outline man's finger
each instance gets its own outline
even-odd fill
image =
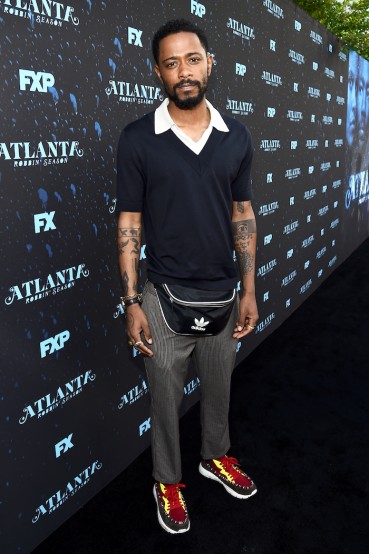
[[[153,341],[149,325],[147,324],[149,323],[143,323],[142,325],[142,329],[146,342],[151,345],[153,342]]]
[[[139,351],[143,354],[149,356],[147,357],[151,357],[153,356],[153,352],[147,347],[146,347],[144,343],[141,339],[140,335],[136,336],[138,337],[130,337],[129,345],[130,343],[135,349]]]

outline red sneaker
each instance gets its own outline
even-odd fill
[[[241,499],[245,499],[255,494],[257,491],[255,484],[239,467],[239,463],[237,459],[226,455],[216,459],[202,460],[199,466],[199,470],[202,475],[213,480],[220,482],[224,487],[228,493],[237,498]]]
[[[182,493],[179,489],[187,487],[185,485],[180,483],[176,484],[165,484],[156,482],[153,491],[157,506],[157,513],[159,524],[168,532],[173,534],[178,533],[184,533],[190,529],[190,523],[186,506]]]

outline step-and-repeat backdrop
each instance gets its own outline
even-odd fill
[[[164,94],[155,76],[150,48],[153,32],[169,18],[186,17],[204,28],[208,34],[215,65],[208,96],[219,110],[242,121],[252,132],[255,150],[253,177],[255,197],[253,203],[258,223],[257,291],[261,318],[253,335],[238,345],[239,362],[293,312],[368,234],[368,64],[354,53],[343,52],[337,39],[288,1],[252,0],[187,0],[69,1],[35,0],[0,0],[1,70],[0,192],[2,203],[2,245],[1,446],[2,487],[0,504],[2,552],[29,552],[136,458],[150,443],[149,397],[142,358],[128,346],[119,304],[120,286],[115,243],[115,171],[117,142],[123,126],[159,106]],[[199,399],[200,383],[192,367],[185,387],[183,411]],[[141,271],[145,271],[145,245],[141,249]]]

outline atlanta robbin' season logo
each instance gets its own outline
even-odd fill
[[[14,167],[37,166],[45,166],[57,164],[66,164],[71,157],[82,157],[84,152],[79,146],[79,141],[42,141],[32,146],[30,142],[22,142],[0,143],[0,160],[13,161]]]
[[[269,315],[262,321],[258,324],[255,330],[255,334],[262,332],[268,327],[269,327],[272,322],[275,318],[276,316],[274,312],[273,312]]]
[[[290,274],[283,278],[281,282],[281,287],[284,287],[288,285],[294,280],[297,275],[297,271],[295,270],[293,270]]]
[[[267,263],[259,267],[257,273],[257,277],[263,277],[267,274],[271,272],[277,265],[277,261],[276,259],[272,259]]]
[[[288,235],[296,231],[299,226],[299,221],[297,220],[294,221],[284,226],[283,233],[283,234]]]
[[[254,107],[252,102],[246,101],[241,101],[228,98],[227,99],[226,109],[230,111],[231,111],[232,114],[243,115],[248,115],[253,113],[254,111]]]
[[[312,98],[320,98],[321,94],[320,89],[319,89],[315,87],[309,86],[308,89],[308,96]]]
[[[262,72],[261,79],[265,81],[265,83],[271,86],[277,87],[282,85],[282,79],[280,75],[269,72],[270,71],[263,70]]]
[[[140,399],[148,393],[148,388],[145,380],[142,380],[141,384],[134,387],[124,394],[122,395],[120,403],[118,405],[118,409],[120,410],[127,405],[131,405]]]
[[[298,64],[299,65],[305,64],[305,58],[302,54],[290,49],[289,53],[289,57],[293,62]]]
[[[190,380],[184,387],[184,394],[188,396],[192,394],[200,385],[200,380],[197,376],[197,378]]]
[[[5,298],[5,304],[10,305],[16,300],[25,300],[26,304],[45,298],[53,294],[53,295],[73,287],[78,279],[89,276],[89,270],[85,268],[85,264],[80,264],[77,266],[73,266],[48,275],[45,279],[40,277],[23,283],[20,285],[14,285],[9,288],[10,295]]]
[[[265,216],[270,215],[276,212],[279,208],[279,203],[278,201],[274,201],[267,204],[261,205],[258,212],[258,215]]]
[[[270,0],[264,0],[263,2],[263,6],[266,7],[268,12],[278,19],[284,19],[284,12],[282,8],[275,3]]]
[[[163,95],[161,89],[155,86],[121,81],[109,80],[109,86],[105,88],[105,91],[108,96],[117,96],[119,102],[153,105],[155,101],[163,101]]]
[[[62,27],[63,23],[70,23],[74,25],[79,25],[79,18],[74,15],[74,7],[68,5],[66,6],[60,2],[52,0],[0,0],[0,3],[3,7],[3,13],[31,20],[32,24],[35,20],[36,23]]]
[[[97,376],[89,370],[74,378],[63,385],[57,388],[56,392],[49,393],[38,399],[31,404],[27,405],[23,410],[24,415],[20,417],[19,422],[21,425],[30,419],[37,416],[38,419],[53,411],[81,393],[87,384],[94,381]]]
[[[95,461],[87,467],[66,484],[64,488],[58,490],[39,506],[36,509],[36,514],[32,519],[32,523],[36,523],[41,516],[52,513],[73,496],[81,489],[90,482],[91,478],[95,473],[97,471],[101,469],[102,463],[98,461]]]
[[[301,121],[303,118],[303,113],[300,111],[288,110],[287,113],[287,117],[290,121],[297,122]]]
[[[311,29],[310,36],[311,40],[315,43],[319,45],[322,45],[323,43],[323,39],[321,35],[316,32],[312,30]]]
[[[243,23],[241,23],[234,19],[230,18],[229,18],[227,22],[227,27],[233,31],[233,34],[249,41],[251,39],[255,39],[255,35],[254,28],[250,27],[247,25]]]
[[[265,152],[272,152],[276,151],[281,148],[281,144],[279,139],[262,139],[260,142],[260,149],[264,151]]]

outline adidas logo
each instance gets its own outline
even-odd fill
[[[199,331],[203,331],[207,330],[205,328],[209,323],[209,321],[205,321],[204,317],[203,317],[199,320],[196,318],[194,319],[195,325],[191,326],[191,329]]]

